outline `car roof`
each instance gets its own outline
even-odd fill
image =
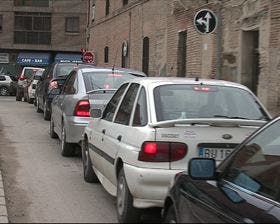
[[[155,85],[172,84],[196,84],[212,85],[227,86],[236,87],[244,89],[249,89],[247,87],[241,84],[223,80],[211,79],[203,79],[193,78],[179,77],[175,77],[169,76],[171,77],[150,77],[136,78],[132,80],[128,81],[129,82],[136,82],[145,86],[151,85],[151,84]]]
[[[43,69],[40,67],[23,67],[23,69]]]
[[[140,76],[142,76],[146,77],[147,75],[144,73],[140,71],[132,69],[124,68],[112,68],[106,67],[92,66],[88,66],[85,64],[83,64],[84,66],[85,67],[81,66],[77,68],[84,72],[91,72],[95,71],[104,72],[124,72],[136,74]]]

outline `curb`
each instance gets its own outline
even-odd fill
[[[8,218],[6,203],[4,189],[3,181],[2,177],[2,173],[0,170],[0,223],[9,223]]]

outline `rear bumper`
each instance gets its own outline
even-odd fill
[[[81,142],[85,127],[88,123],[89,123],[90,119],[89,117],[83,117],[67,116],[65,120],[66,139],[67,142],[72,143],[79,143]]]
[[[183,170],[169,170],[157,169],[143,168],[132,166],[133,165],[124,164],[124,170],[126,178],[127,183],[130,191],[134,199],[134,207],[140,208],[157,207],[163,207],[165,198],[168,192],[169,187],[171,182],[176,174]]]

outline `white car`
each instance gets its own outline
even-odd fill
[[[45,69],[42,68],[42,69],[37,70],[31,79],[30,78],[31,83],[28,85],[27,90],[27,102],[32,104],[33,103],[35,102],[35,96],[37,84],[40,80],[43,73]]]
[[[121,86],[109,102],[102,113],[100,109],[92,109],[90,114],[93,118],[85,128],[82,145],[82,156],[84,172],[84,179],[88,182],[96,182],[100,181],[104,188],[112,195],[117,197],[117,210],[119,222],[128,222],[137,221],[140,216],[142,208],[157,207],[162,207],[171,181],[178,172],[187,170],[188,162],[191,158],[196,157],[214,158],[218,163],[227,157],[235,147],[254,131],[271,119],[270,115],[254,94],[245,86],[235,83],[218,80],[204,80],[185,78],[173,78],[169,77],[161,78],[149,78],[135,79]]]

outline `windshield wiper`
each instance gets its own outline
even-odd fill
[[[248,118],[243,117],[233,116],[219,115],[214,115],[214,117],[226,118],[233,119],[243,119],[248,120]]]

